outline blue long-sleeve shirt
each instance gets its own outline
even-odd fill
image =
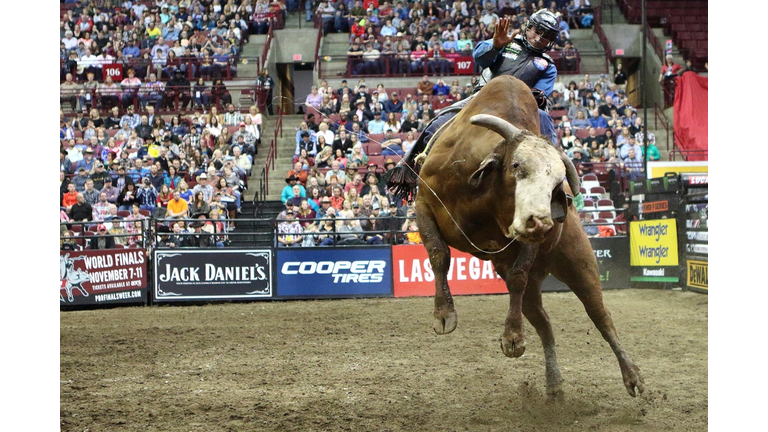
[[[501,52],[504,50],[498,50],[493,47],[493,38],[479,42],[473,50],[473,57],[477,65],[483,68],[488,68],[501,59]],[[542,91],[548,96],[552,93],[557,76],[557,69],[553,63],[549,63],[544,73],[538,81],[532,86]]]

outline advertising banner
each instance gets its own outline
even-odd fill
[[[267,249],[238,250],[234,249],[215,249],[193,250],[173,249],[175,250],[156,250],[154,256],[154,302],[214,300],[252,300],[272,297],[273,293],[271,250]]]
[[[708,173],[708,161],[648,161],[648,168],[647,177],[652,178],[663,177],[668,172],[674,172],[679,174],[686,173]]]
[[[144,249],[108,249],[110,250],[64,251],[60,252],[60,306],[92,305],[96,304],[131,303],[142,304],[147,302],[147,265]]]
[[[687,282],[686,286],[690,289],[708,291],[708,261],[692,260],[687,260],[686,263]]]
[[[426,249],[423,245],[397,245],[392,247],[394,274],[394,297],[423,296],[433,296],[435,292],[434,276]],[[507,293],[506,284],[496,273],[491,262],[481,260],[469,254],[450,248],[451,254],[451,262],[448,274],[448,282],[452,295]]]
[[[630,288],[631,273],[630,268],[629,243],[629,238],[625,236],[620,236],[616,237],[597,237],[589,239],[595,256],[598,263],[598,267],[602,289],[611,289]],[[561,282],[551,275],[542,282],[542,292],[561,291],[566,291],[570,289],[562,282]]]
[[[676,223],[676,219],[661,219],[657,220],[651,220],[631,221],[629,225],[630,241],[630,265],[639,268],[633,271],[632,281],[663,282],[678,282],[678,243]]]
[[[392,265],[390,248],[386,247],[345,248],[279,248],[276,253],[278,278],[276,296],[297,298],[392,297]]]
[[[434,276],[426,249],[421,245],[393,245],[394,293],[395,297],[419,296],[433,296],[435,292]],[[448,274],[448,282],[452,295],[495,294],[508,292],[506,284],[496,273],[491,262],[481,260],[469,254],[451,248],[451,262]],[[608,238],[589,238],[598,263],[602,288],[606,289],[617,288],[630,288],[629,255],[629,241],[627,237],[612,237]],[[542,283],[542,292],[569,291],[567,286],[550,275]]]

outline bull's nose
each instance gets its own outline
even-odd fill
[[[543,223],[539,217],[535,216],[531,216],[526,223],[526,229],[531,232],[542,228],[543,227]]]

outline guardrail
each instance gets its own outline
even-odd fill
[[[658,123],[661,123],[662,127],[666,133],[666,148],[669,152],[670,148],[670,142],[669,138],[670,128],[670,123],[671,123],[664,112],[664,108],[660,107],[658,103],[654,103],[654,129],[658,129]]]
[[[173,114],[186,114],[196,110],[208,109],[212,106],[217,106],[221,110],[225,108],[225,104],[230,102],[242,109],[246,109],[252,104],[256,104],[261,112],[266,112],[266,99],[269,92],[265,89],[257,86],[253,83],[244,82],[224,86],[225,93],[211,91],[211,86],[207,86],[205,91],[198,96],[193,87],[173,87],[165,86],[164,90],[158,92],[153,96],[142,99],[142,95],[147,95],[147,89],[141,88],[137,91],[130,92],[120,91],[111,98],[101,98],[106,95],[91,89],[91,100],[86,103],[89,107],[97,107],[103,113],[107,113],[114,105],[121,109],[121,116],[128,106],[132,105],[136,114],[142,114],[146,112],[146,105],[151,104],[155,107],[155,112],[162,115]],[[69,95],[61,95],[61,108],[71,108],[64,111],[66,117],[75,117],[75,112],[67,99],[70,95],[75,97],[75,106],[83,102],[79,100],[79,93]],[[209,103],[205,104],[203,96],[206,96]],[[121,97],[126,94],[126,98]]]
[[[597,6],[593,8],[594,12],[594,31],[605,50],[605,73],[608,73],[610,69],[609,67],[613,60],[613,49],[602,27],[603,13],[603,6]]]
[[[419,60],[413,60],[409,57],[401,58],[396,54],[383,54],[373,61],[367,61],[363,56],[355,55],[347,55],[347,68],[341,75],[346,78],[369,77],[395,78],[400,77],[420,77],[426,74],[433,75],[441,74],[446,75],[479,75],[482,71],[470,54],[439,58],[437,63],[434,58],[423,58]],[[583,54],[576,51],[576,58],[574,64],[570,65],[561,51],[549,51],[549,55],[554,61],[555,65],[560,73],[579,74],[582,70],[580,65]],[[335,78],[323,73],[321,64],[326,58],[317,58],[319,78]]]
[[[263,167],[259,177],[258,193],[254,195],[254,202],[258,201],[262,202],[266,201],[269,194],[269,171],[275,169],[275,161],[277,157],[277,141],[278,137],[282,138],[283,136],[282,124],[283,116],[282,108],[278,106],[275,124],[274,135],[270,142],[264,167]]]

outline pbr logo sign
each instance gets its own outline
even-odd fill
[[[155,251],[155,302],[163,302],[193,300],[228,300],[264,298],[273,296],[271,250],[193,250]]]
[[[65,306],[108,303],[145,303],[147,290],[146,263],[144,252],[139,249],[131,250],[119,249],[121,250],[89,251],[60,253],[60,305]]]
[[[311,249],[277,250],[278,275],[277,297],[301,297],[305,298],[324,297],[392,296],[392,279],[391,256],[389,248],[369,248],[363,249],[346,248],[330,249]]]

